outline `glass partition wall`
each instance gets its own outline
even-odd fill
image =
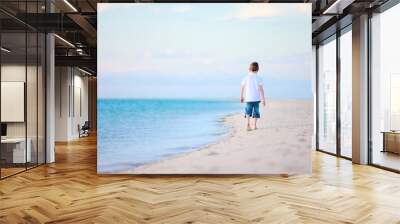
[[[318,88],[317,113],[318,117],[317,122],[317,148],[318,150],[350,159],[352,156],[351,138],[352,132],[352,52],[352,35],[351,24],[336,34],[323,41],[318,46],[317,55],[317,82]]]
[[[30,151],[25,149],[30,146],[26,144],[25,94],[26,94],[26,55],[25,40],[26,36],[24,32],[18,33],[1,33],[1,44],[2,48],[1,65],[1,75],[0,79],[1,83],[1,104],[0,108],[1,114],[1,142],[0,146],[1,154],[1,178],[26,170],[26,162],[30,162]]]
[[[41,164],[45,163],[45,40],[45,35],[24,23],[16,21],[7,15],[0,13],[0,45],[1,49],[0,64],[0,91],[1,95],[0,100],[1,141],[0,148],[0,177],[1,179],[37,166]],[[27,5],[23,2],[19,2],[18,6],[25,10],[25,12],[35,12],[31,10],[39,10],[39,6],[34,4],[38,4],[39,1],[31,2]],[[12,20],[12,26],[9,25]]]
[[[370,119],[371,123],[370,130],[370,137],[372,142],[370,152],[370,162],[375,165],[393,170],[400,171],[400,65],[399,61],[400,43],[400,34],[398,31],[398,23],[400,20],[400,4],[399,4],[381,13],[373,15],[371,19],[372,59],[371,85],[370,112]]]

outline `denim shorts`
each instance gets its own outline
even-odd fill
[[[257,102],[246,102],[245,115],[245,117],[249,116],[250,117],[256,118],[260,118],[259,105],[260,101],[255,101]]]

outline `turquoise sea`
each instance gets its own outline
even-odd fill
[[[243,106],[236,101],[226,100],[204,100],[172,99],[98,99],[98,173],[104,173],[123,172],[134,168],[140,165],[159,160],[177,154],[194,150],[217,140],[227,133],[228,129],[221,121],[223,117],[233,113],[241,112]]]

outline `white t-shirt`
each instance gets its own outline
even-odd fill
[[[247,76],[243,78],[241,85],[243,88],[244,86],[244,94],[245,102],[252,102],[261,101],[261,94],[259,88],[259,87],[263,85],[263,82],[261,77],[255,73],[250,72]]]

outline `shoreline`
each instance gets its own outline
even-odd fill
[[[219,136],[218,138],[213,141],[204,144],[198,147],[194,148],[190,151],[179,153],[161,158],[161,159],[139,165],[135,168],[122,171],[106,172],[102,172],[105,174],[129,174],[136,169],[140,167],[145,167],[143,166],[154,164],[178,157],[198,151],[212,147],[212,146],[230,138],[233,137],[234,128],[233,126],[228,124],[227,120],[235,116],[240,116],[243,114],[240,112],[232,112],[226,115],[225,115],[217,120],[216,122],[222,125],[227,128],[227,131]]]
[[[241,111],[239,102],[231,100],[197,100],[187,99],[187,102],[182,100],[166,100],[154,99],[144,100],[128,99],[122,103],[117,100],[110,100],[107,102],[103,102],[102,116],[99,122],[103,124],[98,133],[99,135],[98,147],[99,151],[98,158],[99,164],[98,173],[124,173],[139,166],[162,160],[177,155],[187,152],[191,152],[207,146],[225,137],[229,131],[229,127],[223,122],[225,117]],[[113,114],[119,110],[118,114]],[[136,108],[145,108],[139,110]]]
[[[289,101],[275,101],[269,102],[268,106],[262,112],[262,116],[258,123],[259,129],[247,132],[245,129],[245,120],[242,116],[241,112],[232,113],[222,118],[220,122],[229,129],[221,138],[195,150],[181,153],[139,166],[129,170],[117,173],[130,174],[286,174],[307,173],[311,172],[311,158],[312,112],[313,106],[311,101],[291,100]],[[265,161],[259,159],[265,156]]]
[[[205,150],[215,145],[234,137],[234,133],[235,129],[232,125],[230,125],[228,120],[241,115],[243,114],[239,112],[235,113],[231,113],[221,118],[217,122],[227,127],[227,132],[221,135],[221,137],[209,143],[204,144],[204,145],[194,149],[191,151],[184,152],[169,156],[166,157],[155,161],[149,162],[150,163],[140,165],[132,169],[126,171],[116,172],[118,174],[129,174],[134,173],[136,169],[145,168],[148,166],[150,166],[164,162],[164,161],[176,159],[199,151]]]

